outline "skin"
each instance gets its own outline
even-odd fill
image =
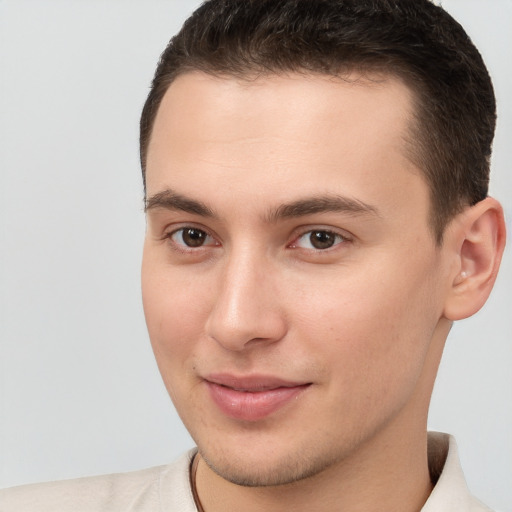
[[[142,274],[144,309],[153,349],[167,390],[200,451],[196,485],[205,511],[254,510],[420,510],[431,490],[426,453],[426,418],[434,379],[451,321],[476,311],[478,299],[469,304],[461,274],[468,279],[497,262],[485,263],[467,233],[479,218],[480,230],[496,231],[488,253],[500,248],[500,211],[494,202],[462,214],[448,227],[442,247],[436,246],[429,222],[429,193],[420,171],[408,160],[405,140],[412,115],[412,98],[409,89],[397,79],[344,81],[320,76],[269,76],[250,81],[213,77],[195,71],[178,77],[166,93],[156,118],[147,160],[147,225]],[[308,385],[298,395],[275,412],[253,422],[227,416],[212,400],[205,379],[220,373],[234,376],[265,375]],[[310,233],[333,240],[331,248],[314,248]],[[204,235],[197,246],[189,247],[189,227]]]

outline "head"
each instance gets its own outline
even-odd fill
[[[283,484],[325,473],[329,468],[368,469],[379,459],[387,468],[403,446],[423,445],[429,399],[444,343],[452,321],[474,313],[484,303],[494,281],[503,245],[503,220],[499,205],[486,195],[488,163],[494,122],[494,101],[490,82],[479,55],[458,24],[431,2],[378,0],[217,0],[205,3],[184,25],[162,56],[141,120],[141,155],[145,174],[147,225],[142,278],[144,307],[151,341],[166,387],[204,459],[223,479],[256,487]]]
[[[226,76],[250,81],[259,76],[293,73],[311,73],[347,79],[355,70],[358,76],[393,76],[404,82],[413,91],[414,115],[407,132],[409,156],[421,172],[430,190],[431,200],[430,224],[437,243],[441,242],[444,229],[449,220],[466,206],[475,204],[487,196],[491,148],[496,122],[495,99],[491,81],[481,56],[463,29],[448,13],[428,0],[395,2],[391,0],[281,0],[224,0],[204,3],[187,21],[162,54],[141,118],[140,151],[144,183],[148,147],[156,114],[162,99],[169,86],[179,75],[192,70],[198,70],[214,76]]]

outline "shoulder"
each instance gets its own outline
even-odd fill
[[[44,512],[74,511],[129,510],[129,505],[141,495],[150,499],[156,494],[161,473],[165,470],[165,466],[161,466],[134,472],[106,475],[20,486],[0,491],[0,511],[5,512],[29,512],[33,511]]]
[[[148,511],[161,509],[162,480],[173,484],[173,489],[166,489],[164,493],[170,493],[172,498],[186,502],[189,493],[188,472],[191,454],[187,453],[175,462],[167,466],[160,466],[132,472],[105,475],[14,487],[9,489],[0,490],[0,512],[69,512],[124,511]]]

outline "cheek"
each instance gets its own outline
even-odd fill
[[[387,394],[398,396],[404,391],[411,388],[420,376],[438,316],[432,296],[435,292],[428,279],[428,272],[416,266],[397,268],[395,272],[389,272],[393,267],[388,265],[386,275],[376,268],[368,268],[339,280],[326,281],[323,287],[316,287],[306,302],[296,303],[295,318],[302,318],[302,329],[310,334],[306,337],[313,346],[309,349],[331,367],[330,377],[338,389],[349,389],[362,400],[378,400]]]
[[[208,307],[208,286],[199,279],[191,279],[186,273],[166,265],[159,264],[145,255],[142,270],[142,295],[145,318],[151,342],[156,359],[162,373],[166,367],[183,364],[183,359],[193,352],[197,342],[203,334]]]
[[[184,422],[189,410],[188,405],[191,391],[190,386],[195,381],[194,370],[195,352],[203,334],[204,319],[204,309],[202,304],[198,299],[199,293],[188,283],[168,271],[164,272],[147,271],[143,266],[142,285],[143,304],[149,336],[156,361],[163,381],[170,397]]]

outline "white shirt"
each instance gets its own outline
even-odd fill
[[[196,450],[191,450],[172,464],[133,472],[22,486],[0,491],[0,512],[168,512],[197,512],[192,494],[189,475],[190,463]],[[446,434],[429,433],[429,465],[433,474],[441,472],[436,484],[421,512],[490,512],[491,510],[471,495],[467,487],[460,465],[455,440]]]

